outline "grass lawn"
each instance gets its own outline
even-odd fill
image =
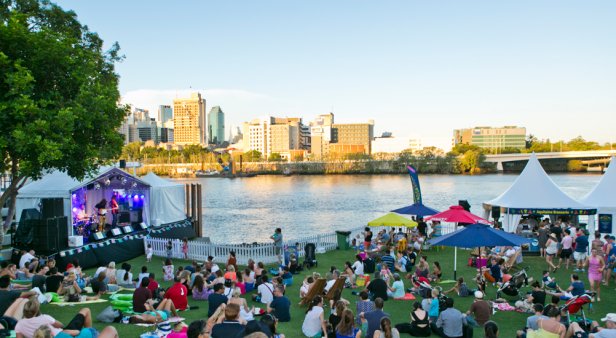
[[[302,337],[301,326],[304,318],[305,308],[298,307],[300,283],[308,272],[304,271],[301,275],[296,275],[294,285],[288,288],[287,295],[293,303],[291,313],[292,319],[290,323],[280,323],[277,330],[289,337]],[[515,312],[497,312],[492,319],[497,322],[500,328],[500,337],[515,337],[515,331],[524,327],[527,315]],[[355,251],[334,251],[316,256],[320,266],[310,271],[318,271],[324,276],[332,265],[342,269],[345,261],[354,261]],[[587,316],[594,320],[600,320],[608,311],[615,312],[616,294],[613,285],[602,289],[602,301],[593,305],[593,312],[587,312]],[[433,249],[427,252],[429,262],[439,261],[443,269],[443,279],[453,279],[453,249],[445,248],[438,251]],[[385,303],[385,312],[389,313],[394,324],[404,322],[408,320],[412,302],[390,300]],[[60,307],[47,304],[42,306],[42,312],[51,315],[66,325],[78,310],[79,306]],[[207,301],[195,301],[189,298],[190,306],[198,305],[200,309],[181,312],[181,316],[187,318],[187,324],[197,319],[206,319],[207,307]],[[536,279],[540,279],[542,270],[546,268],[546,263],[542,257],[525,257],[522,266],[529,266],[529,275]],[[468,251],[458,249],[458,276],[464,276],[468,281],[474,276],[476,270],[466,266]],[[120,337],[137,337],[150,329],[126,324],[114,324],[118,330]],[[168,287],[171,283],[161,283],[162,277],[162,258],[156,256],[151,263],[147,264],[150,272],[155,272],[159,282],[164,287]],[[472,297],[460,298],[454,295],[455,307],[464,312],[468,309],[472,301]],[[554,275],[561,285],[568,285],[570,271],[561,269]],[[140,270],[141,266],[146,264],[145,257],[139,257],[130,261],[135,277]],[[89,304],[94,317],[111,303]],[[345,289],[342,296],[351,302],[351,309],[355,311],[355,302],[356,296],[351,295],[351,289]],[[487,293],[488,299],[495,298],[495,288],[489,285]],[[588,289],[588,282],[586,273],[581,273],[581,279]],[[188,265],[190,262],[175,260],[175,266]],[[107,324],[95,322],[94,326],[100,330]],[[475,329],[474,337],[482,337],[484,334]],[[86,271],[90,276],[94,269]],[[443,288],[448,288],[452,284],[445,284]],[[405,279],[405,287],[409,286]],[[329,316],[329,308],[325,313]],[[474,287],[471,282],[468,287]],[[249,299],[249,306],[253,302]]]

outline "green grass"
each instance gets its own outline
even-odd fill
[[[305,308],[301,308],[297,305],[299,301],[299,285],[308,272],[304,271],[301,275],[296,275],[294,285],[287,290],[287,295],[290,299],[292,304],[291,314],[292,318],[291,323],[279,323],[278,331],[289,337],[302,337],[301,326],[304,318]],[[497,312],[492,319],[497,322],[500,328],[500,337],[515,337],[515,331],[524,326],[527,315],[515,312]],[[310,271],[317,271],[324,275],[332,265],[341,268],[346,260],[352,261],[356,253],[351,250],[345,251],[334,251],[316,256],[320,266]],[[614,305],[616,301],[616,295],[613,285],[602,289],[602,302],[594,304],[594,311],[586,315],[596,321],[603,317],[608,311],[614,312]],[[439,261],[444,271],[443,279],[453,279],[453,249],[446,248],[439,251],[434,250],[426,252],[429,262]],[[400,323],[408,320],[412,302],[391,300],[385,303],[385,311],[390,314],[393,323]],[[66,307],[60,307],[53,305],[42,305],[42,312],[51,315],[65,324],[69,322],[80,306]],[[206,319],[207,309],[207,301],[195,301],[189,298],[190,305],[198,305],[200,309],[182,312],[181,316],[187,318],[187,324],[197,319]],[[530,275],[536,279],[540,278],[542,270],[546,268],[546,263],[542,257],[525,257],[522,266],[528,266]],[[468,251],[458,249],[458,276],[464,276],[468,281],[474,276],[475,270],[466,266]],[[137,337],[141,334],[152,329],[124,324],[114,324],[120,333],[120,337]],[[159,283],[162,278],[162,258],[154,258],[152,263],[147,264],[150,271],[156,273]],[[468,309],[472,301],[472,297],[460,298],[455,296],[455,307],[464,312]],[[568,285],[570,271],[560,269],[555,275],[561,285]],[[145,257],[139,257],[130,261],[136,276],[142,265],[146,264]],[[345,289],[342,296],[351,302],[351,310],[355,309],[355,297],[351,293],[351,289]],[[94,317],[111,303],[91,304],[91,308]],[[488,286],[487,297],[492,300],[495,296],[495,287]],[[582,273],[581,278],[588,289],[588,283],[586,273]],[[174,263],[176,267],[180,265],[187,265],[189,262],[176,260]],[[94,327],[101,329],[107,324],[95,322]],[[482,336],[476,328],[475,333],[476,338]],[[167,283],[162,283],[163,288],[171,285]],[[86,272],[92,274],[95,269],[91,269]],[[250,306],[252,301],[247,297]],[[408,287],[408,280],[404,285]],[[325,311],[329,315],[329,308]],[[263,304],[254,304],[261,307]],[[471,288],[473,283],[468,283]]]

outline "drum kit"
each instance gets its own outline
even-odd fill
[[[91,234],[99,231],[99,229],[104,229],[104,225],[100,228],[100,220],[96,213],[91,214],[93,215],[82,215],[82,217],[75,216],[73,219],[73,223],[74,233],[79,236],[83,236],[85,239],[90,238]]]

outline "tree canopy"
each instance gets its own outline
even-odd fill
[[[0,153],[3,159],[0,163],[0,172],[10,172],[12,183],[0,199],[1,206],[9,196],[14,196],[27,178],[40,178],[45,172],[55,169],[63,171],[76,178],[82,178],[110,159],[117,158],[121,151],[123,138],[117,131],[127,112],[126,108],[118,104],[120,97],[118,88],[119,76],[115,73],[114,64],[121,60],[117,43],[107,51],[103,51],[103,40],[78,21],[77,15],[45,0],[0,0]]]

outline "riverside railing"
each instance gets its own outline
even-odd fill
[[[233,244],[210,243],[198,240],[193,240],[188,242],[188,260],[206,261],[209,256],[213,256],[216,263],[226,263],[230,251],[235,251],[236,255],[237,263],[241,265],[246,265],[249,259],[266,264],[277,263],[277,257],[275,253],[275,247],[273,243]],[[285,248],[297,245],[298,249],[298,257],[304,257],[304,248],[307,243],[314,243],[317,249],[317,253],[322,253],[334,250],[338,247],[336,232],[328,232],[328,233],[306,236],[293,240],[285,241]],[[167,245],[170,239],[160,238],[146,238],[144,240],[144,246],[152,245],[153,255],[160,257],[167,257]],[[184,255],[182,251],[182,241],[175,238],[172,242],[171,258],[178,259],[183,259]],[[365,227],[358,227],[345,231],[350,231],[349,240],[351,242],[355,239],[357,244],[362,243],[364,238],[363,233]],[[443,235],[454,231],[454,224],[443,224],[442,233]],[[392,227],[371,227],[376,239],[376,233],[383,229],[389,231]]]

